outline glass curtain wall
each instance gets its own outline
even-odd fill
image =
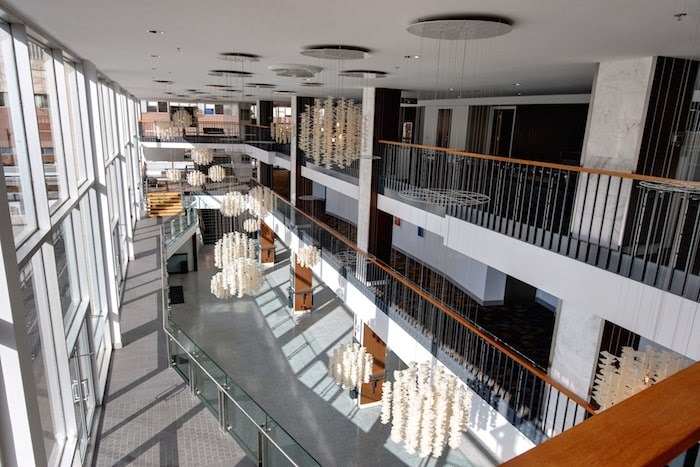
[[[28,355],[18,355],[30,364],[31,374],[23,375],[31,390],[23,382],[6,378],[0,366],[0,374],[7,390],[24,392],[27,403],[39,407],[39,420],[28,420],[43,437],[29,443],[19,437],[13,441],[23,454],[29,456],[33,445],[43,446],[48,465],[70,465],[84,460],[94,415],[103,397],[115,329],[110,322],[110,312],[118,313],[120,290],[131,248],[130,240],[140,201],[140,148],[137,136],[138,101],[114,84],[102,79],[92,65],[55,48],[43,37],[29,37],[23,25],[0,23],[0,153],[10,219],[0,218],[0,228],[11,231],[17,257],[22,308],[11,316],[22,317],[28,343]],[[96,188],[99,179],[106,180],[107,192]],[[22,106],[21,102],[33,102],[33,106]]]

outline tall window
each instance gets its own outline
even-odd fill
[[[15,143],[18,136],[15,132],[15,124],[19,132],[23,132],[23,127],[20,121],[21,113],[15,113],[20,104],[18,87],[12,55],[12,40],[7,31],[5,23],[0,23],[0,71],[4,78],[4,88],[2,94],[2,106],[0,106],[0,159],[3,167],[4,181],[8,194],[10,215],[15,244],[21,243],[36,227],[36,216],[34,208],[33,194],[28,159],[25,151],[18,152]],[[19,138],[24,140],[24,135],[20,133]]]
[[[47,189],[49,204],[51,208],[57,207],[61,201],[67,199],[67,189],[64,162],[56,150],[56,141],[54,136],[60,127],[54,116],[55,112],[56,98],[53,59],[49,51],[36,43],[29,41],[29,47],[30,63],[35,105],[44,172],[44,176]]]

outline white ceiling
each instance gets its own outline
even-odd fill
[[[92,61],[100,71],[138,97],[186,100],[167,96],[164,92],[188,94],[186,88],[218,93],[206,84],[228,84],[240,90],[243,80],[208,76],[209,69],[231,68],[255,73],[244,81],[277,84],[277,89],[296,91],[301,95],[358,94],[361,87],[367,85],[400,89],[425,98],[476,95],[549,94],[590,92],[595,62],[628,57],[658,55],[700,58],[700,0],[587,0],[583,1],[541,0],[356,0],[343,2],[326,0],[191,1],[179,0],[9,0],[7,5],[30,23],[54,37],[81,57]],[[420,18],[459,14],[498,15],[513,21],[513,31],[501,37],[469,41],[444,41],[420,38],[407,32],[405,27]],[[340,44],[370,48],[370,58],[342,62],[316,59],[300,55],[302,47],[323,44]],[[269,64],[296,63],[322,66],[326,68],[313,80],[325,83],[322,88],[301,88],[302,79],[279,77],[267,69]],[[382,79],[337,78],[340,69],[375,69],[390,73]],[[262,56],[257,63],[224,62],[216,56],[221,52],[243,52]],[[270,90],[248,89],[249,99],[264,98],[289,99],[272,95]],[[175,81],[171,84],[154,84],[154,79]],[[420,59],[405,59],[406,55],[420,55]],[[146,31],[153,29],[165,32],[153,35]],[[680,21],[673,15],[686,13]]]

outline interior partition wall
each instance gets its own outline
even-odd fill
[[[104,393],[112,348],[120,342],[119,327],[120,288],[129,258],[133,255],[133,225],[139,214],[141,181],[136,100],[116,85],[102,78],[93,65],[59,48],[40,35],[29,35],[22,23],[0,23],[0,93],[0,173],[4,181],[0,194],[0,251],[2,255],[0,309],[0,465],[69,465],[86,461],[90,438]]]

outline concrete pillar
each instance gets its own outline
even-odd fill
[[[599,63],[594,80],[582,153],[581,164],[585,167],[632,173],[636,169],[644,131],[644,124],[654,76],[655,56],[603,62]],[[572,217],[572,235],[580,239],[616,248],[622,245],[623,225],[630,197],[632,182],[626,179],[622,183],[609,177],[594,175],[579,177],[574,213]]]

